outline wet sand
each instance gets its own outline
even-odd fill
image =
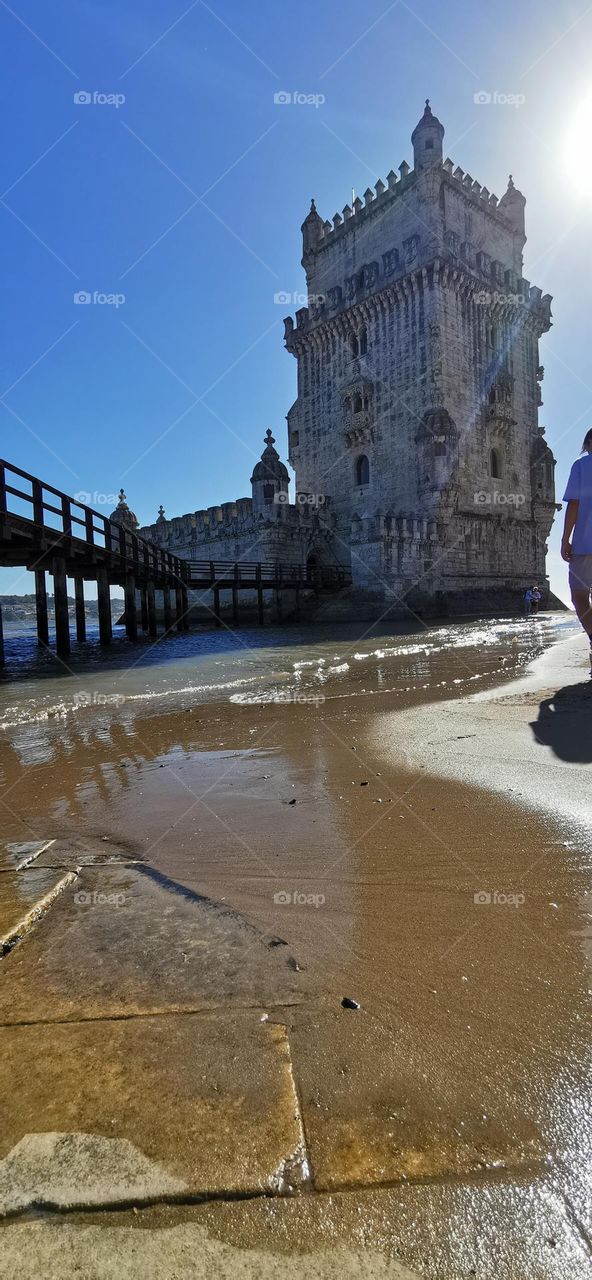
[[[33,865],[63,871],[99,861],[103,887],[128,892],[134,875],[183,891],[187,911],[203,899],[241,932],[225,970],[197,977],[203,1009],[262,1007],[264,1017],[286,1033],[311,1179],[306,1173],[297,1199],[204,1207],[142,1209],[132,1223],[153,1233],[203,1230],[258,1268],[248,1250],[322,1251],[340,1246],[368,1250],[366,1274],[382,1275],[385,1259],[426,1277],[580,1277],[590,1264],[590,842],[589,801],[592,701],[586,684],[585,643],[578,638],[558,644],[515,684],[500,684],[500,646],[474,695],[451,700],[450,686],[329,698],[321,703],[213,704],[136,718],[133,729],[115,721],[92,732],[73,729],[27,766],[7,742],[2,749],[5,843],[42,837],[56,841]],[[79,1021],[82,1016],[105,1018],[101,1049],[109,1058],[109,1017],[158,1011],[161,979],[146,947],[141,966],[126,968],[127,926],[115,907],[95,919],[92,947],[66,908],[53,905],[46,920],[62,911],[68,947],[43,948],[43,925],[9,954],[2,1022]],[[196,1007],[190,967],[185,989],[173,972],[166,998],[185,1010]],[[100,1228],[80,1216],[79,1231],[130,1232],[129,1219],[113,1211]],[[483,673],[483,653],[467,650],[462,661]],[[3,1229],[18,1258],[20,1225]],[[282,954],[280,977],[262,957]]]

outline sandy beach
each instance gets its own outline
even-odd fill
[[[46,686],[35,718],[35,680],[29,671],[11,701],[3,688],[2,964],[3,1124],[0,1169],[5,1264],[22,1275],[161,1276],[302,1274],[577,1280],[590,1266],[590,832],[591,694],[585,642],[567,616],[527,624],[459,624],[448,634],[298,639],[290,652],[249,653],[239,671],[221,651],[151,672],[151,693],[116,665],[94,674],[72,715],[68,695]],[[187,672],[218,663],[205,694],[188,693]],[[100,701],[116,684],[121,702]]]

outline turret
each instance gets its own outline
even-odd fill
[[[266,447],[254,469],[251,479],[252,490],[253,512],[255,517],[277,518],[281,514],[282,506],[287,505],[289,501],[288,493],[289,475],[286,466],[282,463],[274,446],[275,440],[269,428],[264,439]]]
[[[525,238],[525,208],[526,200],[523,194],[515,187],[512,176],[510,174],[506,192],[499,202],[498,207],[505,217],[520,234]]]
[[[129,508],[124,490],[120,488],[119,495],[118,505],[109,518],[111,522],[129,529],[134,532],[138,529],[139,525],[138,517]]]
[[[302,265],[306,272],[311,264],[314,253],[323,233],[324,227],[323,220],[318,213],[314,198],[311,201],[311,208],[301,227],[303,238],[303,250]]]
[[[442,164],[443,150],[442,143],[445,130],[441,123],[432,113],[428,98],[426,100],[425,109],[422,117],[413,131],[411,139],[414,151],[414,169],[418,171],[434,164]]]

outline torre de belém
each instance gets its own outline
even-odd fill
[[[405,162],[327,222],[313,205],[302,226],[308,304],[285,320],[285,344],[297,362],[297,399],[288,413],[288,458],[295,472],[296,501],[288,499],[289,474],[268,431],[265,450],[251,477],[252,496],[171,519],[163,514],[141,534],[190,559],[279,561],[314,566],[341,565],[351,572],[353,602],[363,597],[434,611],[503,607],[534,582],[546,590],[546,543],[555,513],[554,460],[537,420],[543,371],[539,362],[538,339],[551,327],[550,296],[524,278],[525,198],[511,180],[501,200],[443,156],[444,129],[428,104],[412,135],[414,169]]]

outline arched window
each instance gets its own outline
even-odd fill
[[[273,483],[265,483],[263,487],[263,499],[265,504],[271,504],[274,502],[275,492],[275,487]]]
[[[359,352],[361,356],[367,354],[367,331],[365,327],[361,329],[359,336]]]
[[[495,385],[492,386],[489,392],[489,402],[491,405],[495,405],[497,398],[497,390]]]
[[[497,449],[492,448],[490,452],[490,476],[497,479],[501,478],[501,462],[499,453]]]
[[[445,440],[437,438],[434,445],[434,456],[446,456],[447,451],[446,446]]]
[[[356,485],[360,486],[369,485],[369,462],[366,455],[361,455],[356,459],[355,468],[355,477]]]
[[[359,354],[359,345],[358,338],[356,334],[352,334],[350,340],[351,354],[356,358]]]
[[[362,397],[360,393],[355,393],[353,400],[353,412],[357,413],[361,412],[363,406]]]

